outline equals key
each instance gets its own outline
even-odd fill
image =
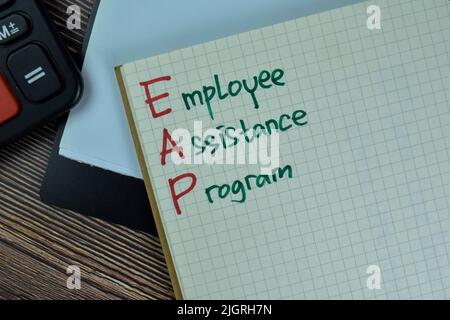
[[[53,65],[52,61],[42,47],[37,44],[31,44],[11,54],[7,63],[9,70],[21,91],[27,100],[34,103],[39,103],[50,99],[58,93],[63,87],[61,79]]]
[[[25,79],[26,79],[28,84],[31,84],[35,82],[43,77],[45,77],[46,73],[44,71],[42,67],[39,67],[34,70],[26,75],[25,74]]]

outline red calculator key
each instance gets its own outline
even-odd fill
[[[16,116],[20,112],[20,107],[18,101],[3,76],[0,73],[0,125],[10,120]]]

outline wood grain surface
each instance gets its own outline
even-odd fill
[[[0,151],[0,299],[172,299],[174,295],[159,242],[157,238],[61,209],[50,207],[39,201],[39,190],[56,133],[57,122],[47,125]],[[43,0],[71,54],[79,61],[83,38],[93,4],[91,0]],[[82,30],[69,31],[66,27],[66,7],[73,4],[80,5],[83,14]],[[67,277],[66,270],[69,265],[78,265],[81,269],[82,286],[80,290],[69,290],[66,286]]]

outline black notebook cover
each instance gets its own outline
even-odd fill
[[[41,189],[41,200],[47,204],[67,209],[110,222],[118,224],[137,230],[142,231],[156,235],[156,230],[146,192],[144,182],[138,179],[125,176],[65,158],[58,154],[60,141],[65,125],[65,121],[60,126]]]

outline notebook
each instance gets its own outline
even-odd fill
[[[95,2],[95,24],[91,14],[92,29],[89,44],[86,40],[86,57],[83,69],[83,80],[88,84],[82,99],[66,121],[61,124],[41,187],[41,200],[48,204],[99,218],[137,230],[157,234],[153,222],[147,218],[150,208],[128,125],[113,71],[114,66],[126,62],[219,38],[241,32],[354,3],[362,0],[248,0],[244,3],[239,0],[220,1],[213,7],[208,7],[209,0],[199,0],[192,2],[181,0],[169,0],[158,2],[143,0],[134,0],[125,6],[123,0],[109,0]],[[153,13],[152,19],[146,19],[150,9]],[[240,8],[238,14],[234,9],[238,4]],[[203,25],[208,25],[208,30],[203,29]],[[114,37],[109,36],[114,29]],[[191,32],[197,29],[203,32]],[[110,91],[114,94],[103,94]],[[185,25],[191,26],[186,30]]]
[[[449,217],[450,173],[449,155],[450,141],[450,4],[444,0],[377,0],[355,4],[125,64],[115,69],[145,183],[177,298],[192,299],[339,299],[388,298],[392,299],[445,298],[450,296],[450,221]]]

